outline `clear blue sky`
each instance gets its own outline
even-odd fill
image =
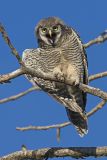
[[[61,136],[61,140],[59,144],[56,140],[56,130],[42,131],[28,131],[24,132],[16,131],[16,126],[39,125],[47,125],[59,123],[63,122],[68,120],[64,108],[52,99],[48,97],[46,93],[42,92],[33,92],[28,95],[13,102],[5,103],[0,106],[0,156],[16,151],[21,149],[21,145],[24,144],[30,149],[36,149],[46,147],[60,146],[64,147],[71,146],[103,146],[107,145],[107,128],[106,124],[107,120],[107,104],[104,108],[89,119],[89,131],[88,135],[83,138],[80,138],[73,127],[71,126],[62,129]],[[37,43],[34,34],[34,28],[38,21],[42,18],[50,16],[57,16],[61,18],[69,25],[73,26],[77,30],[80,35],[82,40],[84,43],[96,37],[107,28],[107,0],[58,0],[53,0],[55,1],[47,0],[44,1],[40,0],[39,1],[33,0],[9,0],[11,1],[4,0],[0,0],[0,20],[5,27],[14,45],[21,55],[24,49],[29,48],[37,48]],[[87,49],[88,60],[89,64],[89,74],[92,74],[107,70],[107,42],[100,45],[96,45]],[[4,42],[0,35],[0,74],[11,72],[19,67],[16,59],[11,53],[9,48]],[[16,94],[29,88],[32,85],[22,76],[11,81],[11,83],[9,84],[0,85],[0,99],[6,97]],[[90,85],[101,88],[107,92],[107,78],[105,78],[92,82]],[[87,110],[88,111],[98,103],[101,99],[88,95]],[[102,160],[107,159],[105,158],[101,158]],[[94,158],[88,158],[92,160]]]

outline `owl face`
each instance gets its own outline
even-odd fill
[[[49,44],[54,45],[58,42],[58,41],[61,36],[61,26],[59,25],[56,25],[52,26],[44,26],[40,28],[39,29],[39,33],[40,37],[44,42],[45,43],[51,45]]]
[[[62,25],[63,27],[63,22],[57,18],[53,17],[50,17],[52,18],[49,18],[41,20],[36,28],[36,34],[38,39],[43,41],[45,44],[55,46],[60,39],[63,33],[63,29]]]

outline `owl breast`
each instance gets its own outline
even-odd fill
[[[41,52],[40,54],[40,58],[38,64],[38,66],[42,71],[47,73],[48,72],[53,72],[53,70],[56,66],[57,65],[60,63],[61,57],[60,52],[58,50],[54,49],[53,50],[49,51],[51,50],[46,50],[45,52]]]

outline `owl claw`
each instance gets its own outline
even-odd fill
[[[59,73],[55,74],[55,76],[57,79],[58,80],[62,82],[64,82],[65,78],[64,79],[64,74],[61,72],[57,72]]]
[[[58,69],[56,68],[53,73],[57,80],[62,81],[60,82],[64,82],[65,78],[63,73]]]
[[[69,80],[72,86],[73,85],[74,86],[78,86],[79,84],[79,79],[77,78],[78,79],[73,78],[69,78],[71,79]]]
[[[75,84],[73,85],[78,86],[79,84],[79,80],[75,80]]]

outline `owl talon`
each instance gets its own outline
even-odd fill
[[[59,68],[55,68],[53,74],[56,78],[58,80],[62,82],[64,82],[65,79],[64,74],[64,72],[63,74]]]
[[[64,74],[61,72],[57,72],[59,73],[55,74],[56,79],[62,82],[64,82],[65,78],[64,79]]]
[[[71,85],[76,86],[80,85],[79,84],[79,80],[77,79],[72,78],[68,81],[70,81]]]
[[[77,86],[79,86],[79,80],[76,80],[74,85]]]

